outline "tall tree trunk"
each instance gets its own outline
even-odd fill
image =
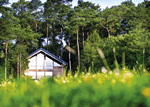
[[[20,73],[20,77],[21,75],[21,44],[19,44],[20,52],[19,60],[20,58],[19,62],[20,60],[20,67],[19,65]],[[20,39],[19,40],[20,42]]]
[[[52,42],[52,46],[55,47],[54,38],[55,38],[54,34],[55,36],[55,25],[53,21],[53,36],[52,34],[53,37]]]
[[[12,64],[11,67],[11,71],[12,78],[13,80],[14,76],[13,73],[14,75],[14,70]]]
[[[110,42],[110,32],[108,30],[108,34],[109,40]]]
[[[82,27],[82,34],[83,46],[83,50],[84,48],[84,27]]]
[[[71,75],[71,57],[70,48],[69,50],[69,63],[70,73]],[[70,46],[70,39],[68,42],[69,48]]]
[[[21,71],[22,73],[21,68],[21,51],[20,54],[20,76],[22,75]]]
[[[87,39],[89,39],[89,32],[87,32]]]
[[[37,21],[36,24],[35,28],[36,30],[35,31],[37,35]],[[36,41],[37,46],[36,47],[36,51],[38,49],[38,45]]]
[[[5,41],[5,82],[7,79],[7,49],[8,45]]]
[[[17,65],[17,78],[19,78],[19,54],[18,56],[17,60],[18,58]]]
[[[36,21],[35,32],[36,34],[37,32],[37,23]],[[37,20],[37,15],[36,13],[35,19]],[[37,12],[37,8],[35,11]]]
[[[62,27],[61,29],[61,59],[63,59],[63,45],[62,40],[63,36],[62,38],[63,32]]]
[[[37,33],[37,22],[36,22],[35,31],[36,35]],[[36,14],[35,18],[37,21],[37,16]],[[38,47],[39,46],[36,46],[36,51]],[[37,13],[37,8],[36,11]],[[37,42],[36,43],[37,45]]]
[[[78,29],[76,30],[77,34],[77,44],[78,56],[78,65],[80,69],[80,55],[79,48],[79,44],[78,37],[79,39],[78,34]]]
[[[47,23],[47,52],[48,50],[48,21]],[[48,20],[48,15],[47,18]]]
[[[37,21],[36,23],[35,30],[36,28],[35,32],[37,33]]]
[[[63,35],[62,22],[60,17],[61,30],[61,59],[63,59],[63,42],[62,41]]]

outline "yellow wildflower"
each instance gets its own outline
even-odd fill
[[[145,88],[142,92],[142,93],[145,97],[149,97],[150,95],[150,88],[146,87],[148,88]]]
[[[123,83],[127,82],[124,80],[126,79],[124,79],[119,80]]]
[[[86,82],[91,82],[91,77],[87,77]]]
[[[78,83],[81,83],[81,80],[78,79]]]
[[[102,81],[100,77],[98,80],[99,85],[100,84],[102,84]]]
[[[147,73],[148,76],[150,76],[150,73]]]
[[[115,84],[116,82],[116,80],[114,79],[112,79],[112,83]]]

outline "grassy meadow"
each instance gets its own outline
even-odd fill
[[[0,104],[4,107],[60,107],[111,107],[115,106],[122,107],[150,107],[150,73],[149,73],[145,70],[144,69],[144,73],[140,74],[138,73],[134,70],[130,71],[126,68],[119,72],[111,71],[108,72],[107,70],[103,69],[101,73],[100,72],[93,74],[95,73],[86,73],[86,75],[83,71],[79,76],[77,73],[73,76],[69,74],[67,75],[69,76],[60,76],[40,79],[39,81],[32,80],[30,77],[26,77],[22,76],[20,79],[16,80],[10,80],[7,82],[3,82],[1,87],[0,88]]]
[[[66,76],[65,72],[63,76],[54,76],[50,78],[43,78],[39,80],[32,80],[31,77],[25,76],[21,76],[20,79],[9,79],[7,82],[3,80],[0,90],[0,105],[3,107],[116,107],[150,107],[150,73],[144,68],[142,64],[138,69],[129,70],[125,65],[122,69],[118,69],[117,60],[115,61],[116,67],[114,70],[110,70],[109,66],[108,66],[102,51],[99,48],[98,51],[106,67],[102,67],[101,70],[96,73],[92,72],[92,70],[90,67],[88,73],[83,72],[78,70],[73,76],[70,72]]]

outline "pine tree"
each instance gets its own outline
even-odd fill
[[[90,34],[89,38],[85,43],[85,47],[81,56],[82,66],[82,70],[84,70],[84,66],[89,72],[88,68],[92,66],[92,61],[94,64],[95,71],[97,70],[98,72],[98,68],[99,68],[104,64],[99,62],[103,61],[100,59],[96,49],[97,48],[102,46],[104,42],[103,41],[97,32],[97,29],[95,29],[91,35]]]
[[[79,3],[79,5],[82,9],[83,11],[83,15],[81,16],[85,19],[81,27],[82,31],[82,36],[83,50],[84,48],[84,40],[85,36],[84,38],[85,33],[84,35],[85,29],[86,27],[86,30],[89,30],[89,26],[88,25],[92,26],[91,25],[92,21],[96,16],[97,18],[97,13],[99,10],[99,6],[98,5],[96,6],[90,2],[83,2],[83,1]],[[87,38],[89,38],[88,35],[89,32],[87,32]],[[95,25],[94,26],[95,28]]]
[[[82,18],[82,16],[83,10],[78,6],[74,8],[74,11],[71,11],[70,16],[70,20],[69,20],[72,27],[72,30],[73,28],[76,33],[77,37],[76,38],[77,44],[78,58],[78,66],[80,69],[80,55],[79,42],[79,26],[82,26],[82,22],[86,19]]]
[[[63,58],[62,54],[63,56],[63,41],[62,43],[63,39],[63,28],[65,27],[65,23],[68,21],[66,20],[67,18],[66,19],[68,12],[69,14],[70,7],[70,5],[71,7],[70,2],[72,2],[72,0],[62,0],[61,2],[61,6],[60,4],[59,7],[58,18],[60,21],[60,32],[61,46],[61,55],[60,53],[61,57],[62,58]]]
[[[3,17],[3,13],[5,13],[7,11],[11,11],[11,8],[4,6],[5,5],[9,4],[9,0],[0,0],[0,12],[2,16],[0,17]]]
[[[14,18],[9,12],[5,12],[4,14],[3,12],[3,16],[4,17],[0,18],[1,27],[0,25],[0,40],[3,42],[5,50],[5,82],[7,79],[7,57],[9,45],[8,45],[11,41],[12,40],[16,39],[15,38],[13,34],[12,35],[13,31],[12,30],[14,26],[14,24],[13,26],[14,20],[18,20]]]
[[[110,40],[110,36],[111,34],[115,35],[116,32],[117,34],[117,29],[118,31],[121,25],[122,13],[122,9],[118,7],[111,7],[110,10],[107,6],[106,9],[102,11],[100,15],[101,19],[100,20],[100,24],[103,28],[107,30],[109,40]]]
[[[27,6],[31,13],[32,13],[33,18],[33,22],[32,26],[33,24],[32,28],[35,32],[35,33],[39,32],[37,31],[38,27],[38,24],[40,24],[41,12],[43,10],[37,11],[37,10],[41,8],[39,7],[43,5],[42,4],[40,0],[33,0],[29,2]],[[38,47],[37,45],[36,49],[36,51]]]
[[[40,38],[41,34],[35,33],[34,33],[30,27],[31,26],[27,26],[27,28],[22,28],[20,24],[16,24],[16,25],[13,30],[13,34],[15,35],[16,42],[15,47],[17,51],[16,53],[15,51],[16,56],[17,54],[16,59],[18,59],[17,64],[17,73],[18,71],[17,75],[19,78],[19,72],[20,70],[20,75],[22,75],[22,71],[25,70],[26,66],[27,68],[27,61],[24,65],[20,64],[23,62],[21,61],[24,60],[28,59],[27,58],[26,53],[28,52],[24,50],[30,49],[29,48],[29,47],[32,43],[33,47],[36,47],[37,46],[38,38]],[[24,69],[21,68],[23,67]],[[23,58],[22,60],[22,58],[23,56]]]

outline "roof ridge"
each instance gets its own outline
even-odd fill
[[[69,64],[62,60],[63,60],[57,57],[57,56],[44,49],[44,48],[41,48],[28,55],[28,57],[34,55],[35,53],[37,53],[37,52],[39,53],[40,52],[43,51],[50,55],[51,57],[56,58],[56,60],[58,60],[60,63],[68,65]],[[38,51],[40,51],[38,52]]]

